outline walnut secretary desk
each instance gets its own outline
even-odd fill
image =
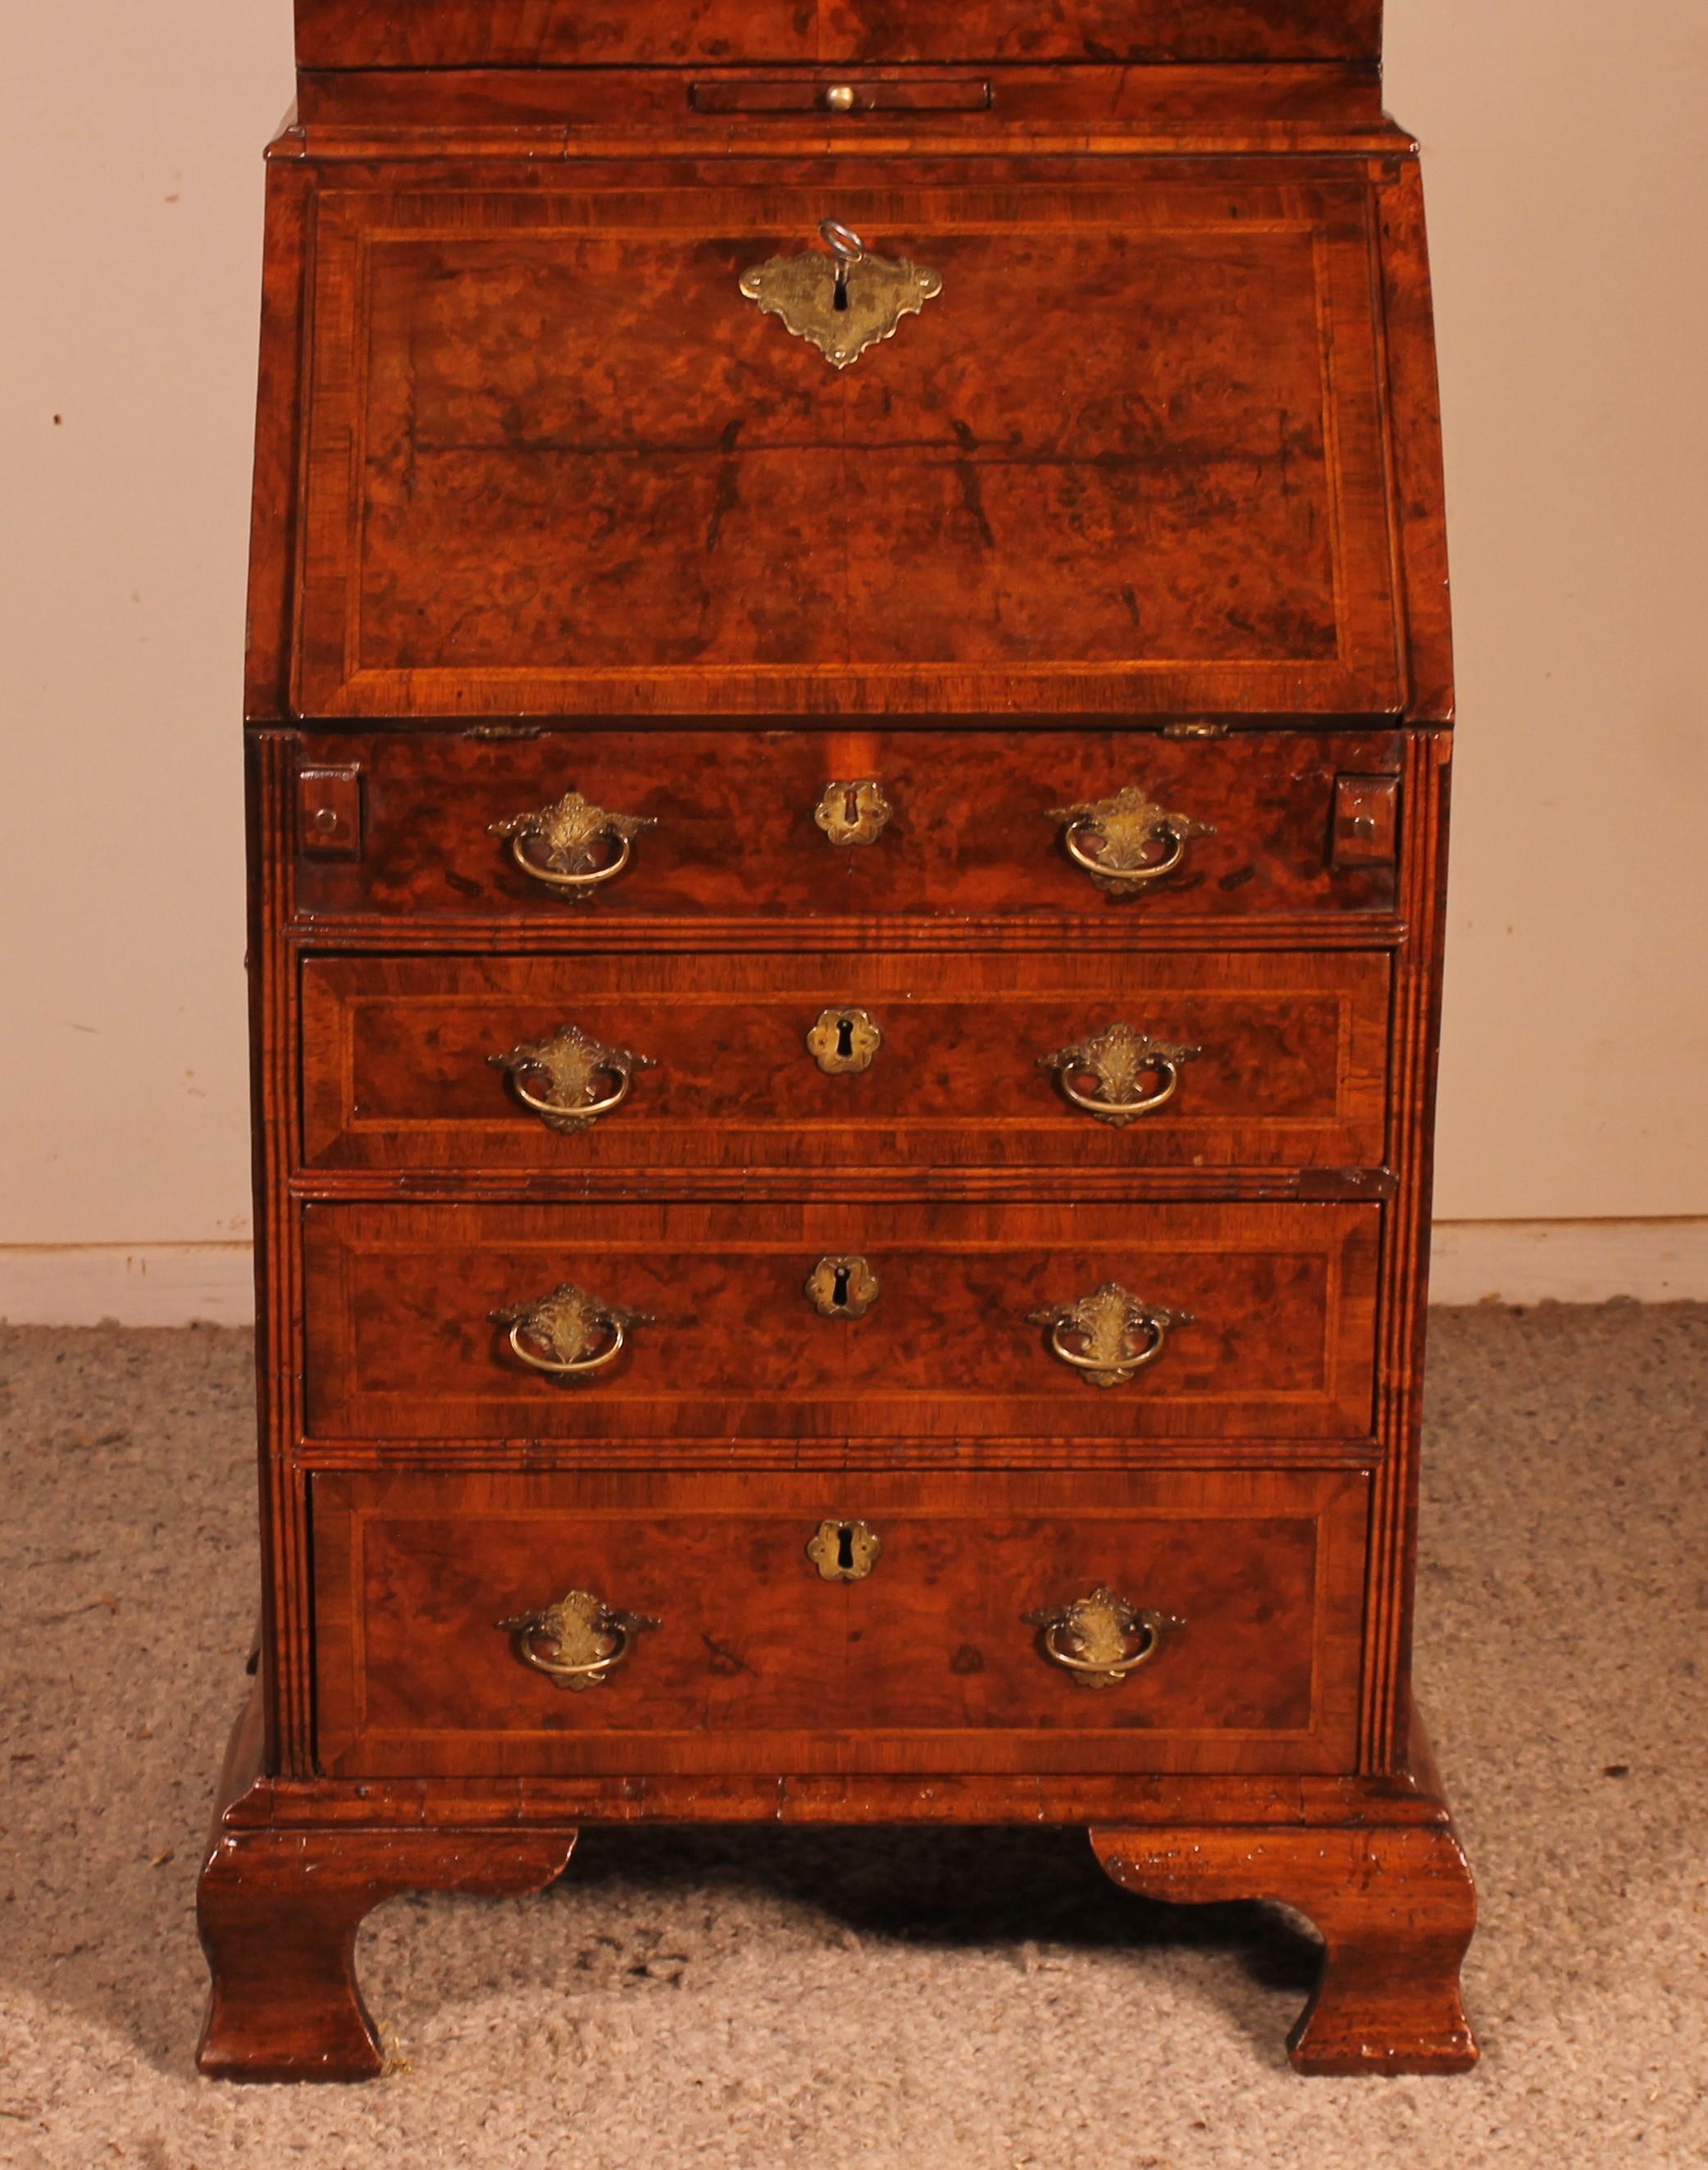
[[[258,1681],[229,1750],[199,1903],[214,1986],[200,2064],[227,2077],[360,2078],[381,2066],[351,1964],[361,1916],[399,1890],[526,1891],[557,1877],[588,1821],[782,1820],[1080,1825],[1114,1884],[1154,1899],[1286,1900],[1321,1931],[1323,1977],[1289,2046],[1301,2071],[1457,2071],[1476,2058],[1457,1990],[1475,1900],[1409,1687],[1419,1396],[1451,692],[1437,401],[1416,147],[1381,113],[1378,0],[296,0],[299,104],[270,152],[247,682],[264,1600]]]

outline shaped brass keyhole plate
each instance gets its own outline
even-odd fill
[[[821,1317],[850,1319],[862,1317],[878,1298],[881,1286],[867,1260],[857,1255],[822,1257],[804,1283],[804,1293]]]
[[[806,1036],[806,1045],[820,1070],[830,1075],[857,1073],[868,1069],[882,1041],[882,1031],[867,1011],[858,1007],[823,1011]]]
[[[883,1547],[878,1533],[862,1521],[825,1520],[804,1547],[806,1554],[823,1579],[833,1582],[853,1582],[870,1575]]]
[[[814,812],[814,820],[830,842],[840,847],[873,843],[890,818],[893,810],[880,782],[872,778],[851,781],[832,780],[826,784]]]
[[[740,291],[766,313],[777,315],[788,331],[809,341],[838,370],[847,368],[873,345],[893,337],[903,318],[918,313],[942,291],[941,275],[906,259],[891,259],[867,251],[859,236],[837,220],[826,219],[819,228],[830,254],[813,251],[769,259],[740,274]]]

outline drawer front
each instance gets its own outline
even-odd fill
[[[1381,1207],[1376,1204],[921,1205],[854,1202],[751,1206],[607,1204],[541,1206],[316,1205],[305,1208],[307,1428],[318,1439],[574,1442],[577,1458],[633,1458],[643,1441],[771,1449],[781,1460],[880,1443],[943,1454],[1015,1440],[1035,1459],[1042,1442],[1210,1438],[1364,1440],[1372,1419],[1374,1291]],[[529,1359],[588,1367],[566,1376],[537,1371]],[[566,1287],[581,1292],[545,1314],[534,1307]],[[1106,1286],[1125,1293],[1091,1306]]]
[[[1278,180],[1250,160],[1212,173],[1168,158],[1071,179],[1049,168],[946,175],[924,188],[878,161],[832,181],[724,159],[636,175],[619,161],[561,175],[542,161],[514,185],[360,187],[337,170],[315,198],[295,708],[306,716],[855,714],[1398,714],[1406,700],[1406,613],[1396,585],[1374,187],[1353,161],[1295,162]],[[862,326],[890,279],[926,270],[942,288],[845,369],[750,298],[744,277],[790,256],[830,271],[819,227],[830,215],[863,234],[875,258],[850,273]]]
[[[1358,1472],[1309,1471],[1102,1478],[1050,1475],[981,1480],[975,1503],[953,1478],[768,1477],[761,1489],[731,1478],[321,1473],[312,1479],[320,1767],[336,1777],[751,1772],[1302,1770],[1348,1768],[1354,1753],[1368,1479]],[[1091,1686],[1059,1658],[1128,1668]],[[858,1579],[833,1579],[845,1531]],[[540,1621],[576,1591],[589,1601]]]
[[[664,730],[494,740],[442,735],[313,736],[302,742],[296,899],[299,919],[373,916],[412,924],[471,919],[532,923],[574,933],[659,917],[805,919],[938,914],[1070,917],[1137,928],[1176,919],[1392,911],[1396,863],[1365,848],[1337,865],[1334,844],[1337,779],[1399,774],[1402,741],[1395,735],[1262,734],[1212,741],[1177,741],[1144,733],[756,732],[748,736]],[[558,804],[574,791],[608,824],[579,846],[504,830]],[[1124,845],[1135,869],[1115,886],[1070,854],[1097,862]],[[555,871],[603,876],[627,848],[620,873],[590,882],[542,879]],[[883,796],[849,804],[846,786],[872,780]],[[866,841],[832,842],[851,826]]]
[[[1373,1166],[1382,1160],[1390,959],[1363,952],[1124,954],[767,954],[309,959],[303,966],[303,1154],[311,1167],[444,1171],[1036,1165],[1083,1167]]]

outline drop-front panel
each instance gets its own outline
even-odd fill
[[[1081,1825],[1116,1885],[1159,1898],[1287,1900],[1323,1928],[1324,1979],[1290,2048],[1301,2071],[1460,2071],[1476,2056],[1456,1990],[1474,1901],[1409,1690],[1422,1317],[1452,692],[1429,299],[1414,147],[1380,114],[1377,0],[1136,0],[1028,11],[1007,0],[712,0],[592,10],[575,0],[297,0],[300,109],[271,154],[248,667],[264,1607],[255,1697],[232,1742],[200,1901],[215,1989],[200,2062],[227,2076],[360,2077],[380,2063],[350,1968],[359,1921],[395,1890],[537,1888],[590,1820],[1041,1820]]]

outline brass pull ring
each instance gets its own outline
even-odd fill
[[[560,1134],[577,1134],[621,1106],[630,1093],[634,1071],[653,1066],[652,1059],[631,1049],[606,1046],[569,1022],[546,1038],[518,1044],[506,1053],[488,1057],[489,1065],[504,1072],[510,1091],[521,1106],[539,1117],[547,1127]],[[596,1081],[615,1079],[615,1088],[600,1096]],[[541,1094],[530,1091],[527,1079],[536,1076],[543,1087]]]
[[[1119,876],[1124,887],[1158,879],[1173,872],[1182,862],[1186,847],[1186,836],[1170,826],[1158,826],[1153,835],[1166,840],[1168,847],[1163,858],[1153,863],[1122,869]],[[1111,873],[1108,866],[1081,851],[1075,840],[1078,832],[1092,826],[1083,818],[1072,823],[1064,833],[1064,844],[1069,856],[1081,869],[1108,880]]]
[[[628,836],[617,835],[617,854],[607,866],[583,872],[556,871],[535,863],[526,850],[527,836],[519,833],[510,838],[511,856],[519,868],[531,879],[554,888],[583,890],[616,879],[625,870],[632,857],[632,845]]]
[[[622,1320],[614,1318],[608,1321],[611,1338],[607,1347],[590,1358],[564,1361],[547,1358],[530,1351],[520,1339],[527,1326],[526,1320],[518,1320],[510,1327],[507,1337],[511,1351],[529,1367],[552,1376],[582,1376],[601,1370],[615,1360],[625,1345],[626,1335]]]
[[[600,1685],[630,1656],[637,1633],[659,1626],[657,1618],[616,1610],[588,1591],[574,1590],[552,1606],[498,1622],[499,1630],[510,1635],[517,1658],[562,1687],[581,1692]],[[544,1654],[536,1645],[542,1641],[550,1647]]]
[[[1055,1072],[1063,1096],[1073,1105],[1116,1129],[1167,1104],[1179,1086],[1181,1066],[1203,1052],[1199,1048],[1163,1042],[1118,1021],[1077,1044],[1038,1059],[1040,1066]],[[1077,1075],[1095,1078],[1100,1090],[1089,1093],[1076,1089],[1072,1081]],[[1161,1080],[1156,1089],[1145,1092],[1145,1082],[1153,1076]]]
[[[1059,1638],[1063,1632],[1063,1623],[1052,1623],[1043,1630],[1043,1642],[1045,1652],[1053,1662],[1073,1672],[1093,1675],[1108,1681],[1125,1678],[1152,1660],[1157,1654],[1162,1642],[1164,1622],[1162,1616],[1148,1609],[1134,1616],[1131,1631],[1141,1633],[1145,1638],[1140,1649],[1129,1656],[1108,1664],[1076,1656],[1063,1648]]]
[[[1189,1315],[1144,1301],[1119,1284],[1110,1281],[1086,1296],[1027,1313],[1028,1323],[1049,1328],[1048,1350],[1061,1362],[1100,1388],[1127,1384],[1139,1370],[1155,1361],[1162,1353],[1171,1328],[1192,1323]],[[1066,1335],[1079,1336],[1085,1344],[1083,1354],[1068,1345]]]
[[[595,1681],[603,1679],[611,1670],[627,1659],[632,1646],[633,1632],[622,1618],[612,1618],[606,1632],[616,1639],[617,1647],[607,1655],[571,1665],[540,1655],[526,1631],[517,1633],[515,1640],[518,1654],[531,1667],[563,1684],[576,1680]]]
[[[560,1105],[531,1094],[519,1076],[514,1079],[512,1088],[521,1104],[542,1116],[574,1120],[578,1124],[585,1124],[611,1112],[623,1104],[629,1093],[632,1081],[632,1072],[621,1073],[618,1088],[606,1098],[572,1107]]]
[[[1139,1320],[1134,1329],[1149,1335],[1145,1346],[1135,1353],[1130,1353],[1124,1344],[1118,1367],[1126,1374],[1155,1360],[1161,1352],[1166,1339],[1166,1328],[1157,1317],[1149,1314]],[[1067,1348],[1062,1338],[1065,1332],[1077,1329],[1070,1320],[1058,1319],[1051,1328],[1049,1340],[1050,1352],[1065,1365],[1090,1373],[1107,1373],[1111,1367],[1108,1356],[1081,1355]]]
[[[652,1323],[645,1314],[594,1298],[575,1285],[568,1282],[542,1298],[490,1313],[493,1323],[505,1328],[510,1351],[526,1367],[550,1376],[580,1379],[610,1366],[623,1351],[629,1328]]]
[[[1024,1615],[1028,1623],[1041,1629],[1038,1646],[1044,1659],[1071,1674],[1076,1686],[1089,1688],[1115,1686],[1156,1659],[1166,1638],[1185,1625],[1181,1620],[1156,1610],[1138,1607],[1116,1591],[1101,1585],[1085,1597]]]
[[[657,826],[654,818],[606,812],[573,788],[547,805],[490,824],[488,833],[508,840],[513,862],[530,879],[583,898],[621,875],[630,863],[632,840],[640,831]],[[615,855],[606,865],[596,864],[599,846],[616,846]],[[534,838],[538,842],[537,853],[528,847]]]
[[[1152,1065],[1161,1076],[1163,1082],[1155,1093],[1127,1103],[1115,1103],[1076,1091],[1069,1073],[1064,1072],[1060,1079],[1062,1093],[1076,1106],[1097,1116],[1127,1119],[1152,1111],[1166,1104],[1174,1095],[1179,1084],[1179,1067],[1167,1057],[1158,1056]]]

